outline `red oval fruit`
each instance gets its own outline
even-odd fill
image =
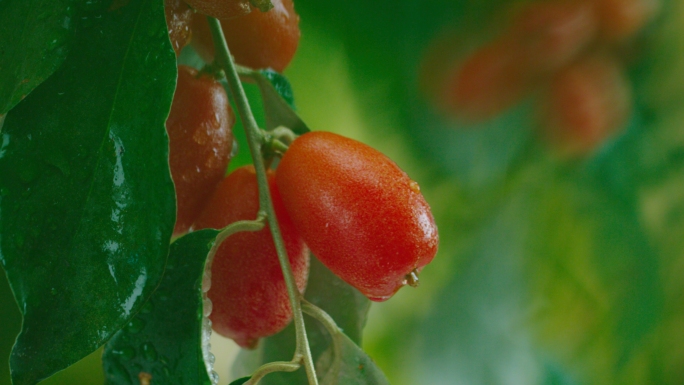
[[[510,107],[520,100],[529,89],[529,72],[523,64],[522,58],[510,43],[502,40],[482,47],[466,58],[447,80],[445,84],[442,99],[443,109],[461,118],[472,121],[481,121],[492,117]]]
[[[274,8],[265,13],[255,9],[249,14],[230,20],[222,20],[222,28],[231,53],[238,64],[252,68],[271,68],[279,72],[283,71],[291,61],[297,49],[300,36],[299,23],[299,17],[295,12],[292,0],[272,0]],[[193,22],[193,38],[192,45],[201,57],[208,62],[212,62],[214,55],[214,49],[208,24],[205,17],[196,17]]]
[[[227,19],[243,15],[249,13],[252,9],[249,0],[185,0],[186,2],[201,14],[210,16],[221,19]]]
[[[558,69],[574,60],[581,52],[587,48],[596,35],[598,23],[593,7],[589,3],[561,1],[535,2],[525,5],[513,20],[510,34],[515,43],[519,54],[523,56],[525,61],[532,71],[540,73],[547,73]]]
[[[168,32],[173,48],[177,57],[181,50],[190,42],[192,34],[190,27],[193,16],[193,11],[186,3],[181,0],[165,0],[165,13]]]
[[[259,338],[274,334],[284,329],[293,317],[285,283],[269,228],[267,225],[262,231],[237,233],[225,240],[216,253],[211,267],[212,283],[208,295],[214,305],[210,317],[214,330],[222,335],[233,339],[236,343],[245,348],[254,348]],[[198,229],[207,228],[221,228],[240,220],[252,220],[256,218],[259,207],[258,186],[253,166],[245,166],[235,170],[220,183],[194,227]],[[309,251],[294,227],[284,207],[276,185],[273,172],[269,172],[268,179],[274,207],[298,289],[303,292],[307,283],[309,264]]]
[[[177,217],[173,235],[185,233],[201,212],[207,199],[223,177],[229,161],[233,143],[232,126],[236,121],[224,89],[219,82],[207,75],[199,75],[196,70],[186,66],[179,66],[177,87],[174,96],[170,113],[166,123],[167,132],[169,136],[169,160],[172,177],[176,188],[177,206]]]
[[[310,132],[296,139],[284,155],[276,171],[276,180],[285,206],[294,224],[311,250],[331,271],[375,301],[387,300],[411,278],[411,272],[417,273],[432,260],[437,250],[438,236],[432,213],[417,186],[395,163],[378,151],[360,142],[327,132]]]
[[[616,60],[604,55],[595,55],[586,57],[561,71],[552,79],[544,106],[545,110],[546,125],[549,135],[566,153],[585,153],[595,148],[624,125],[631,109],[631,90],[628,82],[625,78],[622,69]]]

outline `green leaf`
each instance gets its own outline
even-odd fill
[[[260,89],[266,117],[266,128],[270,130],[280,126],[284,126],[289,128],[294,132],[298,134],[303,134],[310,131],[306,124],[302,121],[294,110],[294,103],[292,90],[288,80],[282,75],[271,70],[261,70],[259,71],[250,71],[250,77],[255,81]]]
[[[251,377],[247,376],[249,377],[244,377],[236,380],[230,383],[229,385],[241,385],[247,382]]]
[[[389,382],[383,373],[375,364],[356,344],[343,334],[340,333],[335,336],[336,343],[339,344],[337,351],[331,346],[328,350],[321,355],[316,364],[316,369],[318,374],[322,379],[319,385],[345,385],[349,384],[362,385],[389,385]],[[337,353],[339,356],[335,357]]]
[[[164,277],[159,287],[137,316],[132,319],[125,329],[120,331],[106,344],[103,359],[107,385],[137,383],[141,371],[152,376],[152,383],[198,385],[211,383],[209,378],[202,351],[203,328],[203,309],[202,282],[206,257],[219,231],[213,230],[201,230],[184,236],[172,243]]]
[[[0,142],[0,258],[24,318],[22,329],[10,357],[14,384],[33,384],[79,360],[103,344],[135,315],[160,281],[167,255],[174,221],[174,191],[168,165],[168,142],[165,125],[175,85],[175,58],[168,39],[162,2],[154,0],[132,0],[114,10],[104,10],[95,17],[80,21],[74,43],[80,49],[71,53],[59,70],[12,110],[6,117]]]
[[[362,331],[365,324],[370,302],[366,297],[332,273],[329,269],[312,256],[310,273],[305,298],[310,302],[327,312],[344,332],[354,342],[361,344]],[[257,350],[253,351],[242,350],[239,354],[233,369],[234,375],[239,376],[251,374],[257,367],[265,363],[275,361],[290,361],[295,349],[295,338],[294,327],[292,323],[285,330],[273,336],[262,340]],[[315,361],[330,347],[332,340],[329,332],[317,321],[306,317],[306,323],[310,346]],[[262,385],[287,384],[307,384],[306,376],[302,369],[291,373],[280,372],[269,374],[261,380]]]
[[[0,41],[2,45],[0,52],[0,115],[5,114],[36,87],[46,79],[60,66],[67,54],[74,24],[75,5],[80,2],[73,0],[0,0]]]

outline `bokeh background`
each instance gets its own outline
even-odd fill
[[[563,156],[540,134],[543,130],[535,107],[540,95],[533,93],[496,117],[470,124],[441,114],[422,90],[422,64],[434,41],[448,32],[454,43],[441,45],[435,60],[447,62],[497,35],[516,3],[500,0],[379,0],[297,0],[302,37],[297,55],[285,74],[292,83],[298,112],[311,129],[333,131],[370,144],[394,159],[421,187],[436,216],[441,238],[440,252],[432,264],[422,272],[420,289],[402,289],[391,301],[372,305],[363,346],[395,385],[432,384],[504,385],[599,384],[684,384],[684,160],[684,1],[662,2],[660,14],[631,43],[626,75],[634,93],[629,119],[620,132],[589,153],[571,157]],[[5,279],[0,273],[0,371],[0,384],[9,384],[8,355],[22,320]],[[104,382],[98,351],[43,384],[95,384]],[[214,340],[219,372],[225,385],[235,348],[231,341]]]

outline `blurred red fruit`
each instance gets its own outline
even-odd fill
[[[550,83],[548,97],[543,104],[544,108],[545,128],[552,140],[556,142],[563,151],[570,153],[584,153],[592,150],[613,134],[625,124],[631,107],[631,93],[630,86],[618,62],[609,56],[593,55],[584,58],[557,73]]]
[[[510,37],[520,48],[519,54],[523,56],[531,71],[538,73],[546,73],[557,70],[575,59],[591,42],[595,36],[598,28],[598,24],[594,9],[591,5],[581,2],[553,1],[555,2],[539,2],[527,4],[514,18],[510,32]]]

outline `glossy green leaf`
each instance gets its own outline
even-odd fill
[[[284,126],[290,128],[294,133],[301,134],[311,131],[294,110],[294,103],[292,90],[288,80],[282,75],[276,72],[269,70],[262,70],[260,71],[251,71],[250,76],[257,84],[260,90],[266,118],[266,128],[270,130],[279,126]]]
[[[286,101],[291,108],[296,109],[293,92],[291,85],[288,79],[282,74],[276,71],[269,69],[263,69],[258,71],[260,75],[264,77],[270,82],[272,86],[281,98]]]
[[[185,235],[172,244],[164,276],[158,288],[137,316],[133,318],[125,328],[117,333],[105,346],[103,357],[107,385],[136,383],[141,372],[151,375],[152,383],[187,385],[211,384],[203,356],[202,344],[203,332],[203,308],[202,283],[206,257],[219,231],[213,230],[202,230]]]
[[[316,364],[316,369],[321,380],[319,385],[345,385],[349,384],[360,385],[389,385],[389,382],[383,373],[367,355],[352,341],[345,335],[340,333],[335,335],[335,340],[338,345],[336,350],[332,346],[320,356]]]
[[[358,291],[344,282],[312,256],[311,261],[311,268],[305,298],[328,313],[347,336],[351,338],[352,343],[360,344],[368,310],[370,306],[370,301]],[[271,337],[263,339],[256,351],[241,351],[233,368],[234,375],[239,376],[248,375],[259,366],[265,363],[275,361],[290,361],[295,349],[294,327],[291,323],[285,330]],[[318,321],[306,317],[307,332],[314,360],[318,359],[329,347],[332,341],[330,334]],[[267,375],[260,383],[265,385],[288,384],[307,384],[306,376],[302,369],[292,373],[278,372]]]
[[[74,0],[0,0],[0,116],[11,109],[21,100],[46,79],[60,66],[67,54],[74,24],[75,11],[78,1]]]
[[[72,52],[58,71],[20,103],[7,116],[1,133],[0,165],[0,257],[24,318],[22,330],[11,355],[12,376],[16,385],[33,384],[79,360],[103,344],[135,315],[161,279],[174,223],[174,193],[168,165],[168,142],[165,125],[175,85],[175,58],[168,39],[162,2],[154,0],[132,0],[79,22],[74,42],[80,49]]]

